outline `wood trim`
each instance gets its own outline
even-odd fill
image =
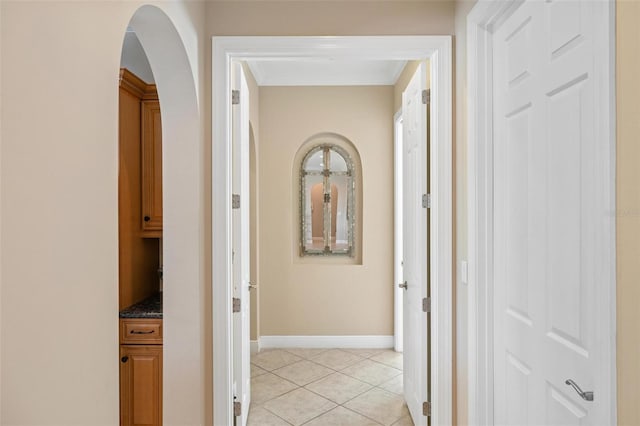
[[[154,84],[149,84],[137,76],[126,68],[121,68],[119,75],[119,87],[127,91],[142,100],[158,100],[157,86]]]
[[[157,100],[159,99],[156,85],[154,84],[150,84],[148,85],[147,85],[144,93],[141,99],[145,101],[150,100]]]
[[[147,83],[125,68],[121,68],[119,76],[119,83],[120,87],[126,90],[133,95],[141,99],[145,92],[147,87]]]

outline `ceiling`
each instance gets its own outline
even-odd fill
[[[342,59],[310,59],[290,61],[286,60],[252,60],[247,63],[259,86],[348,86],[371,85],[394,85],[402,71],[407,61],[391,60],[354,60]]]

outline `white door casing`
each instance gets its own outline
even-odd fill
[[[470,424],[531,425],[596,425],[615,424],[615,393],[614,246],[613,149],[610,40],[611,5],[603,1],[560,1],[545,2],[527,1],[508,5],[484,4],[469,16],[469,85],[472,98],[469,123],[470,207],[470,324]],[[564,382],[572,378],[584,391],[594,391],[593,401],[586,401]],[[482,394],[483,389],[493,391],[489,398]]]
[[[231,63],[236,60],[264,59],[277,60],[290,60],[300,58],[342,58],[372,60],[417,60],[428,58],[431,78],[430,177],[432,195],[430,248],[439,254],[432,262],[430,271],[432,286],[432,307],[430,360],[434,367],[431,378],[432,400],[431,425],[452,425],[452,340],[453,334],[452,311],[452,128],[452,38],[448,36],[367,36],[363,37],[214,37],[212,42],[213,94],[212,120],[213,124],[212,169],[212,271],[214,425],[232,425],[232,407],[233,381],[231,376],[233,323],[230,311],[233,286],[232,282],[231,181]]]
[[[426,89],[426,66],[421,63],[402,95],[403,137],[403,273],[404,284],[403,321],[404,330],[403,371],[404,396],[415,425],[426,426],[427,420],[423,413],[423,402],[428,401],[428,328],[427,315],[422,308],[422,300],[428,296],[428,241],[429,243],[427,209],[423,207],[423,195],[428,194],[427,181],[427,105],[423,101],[423,93]]]
[[[239,95],[239,104],[233,105],[232,116],[233,161],[232,188],[234,196],[239,196],[240,203],[239,207],[233,209],[232,218],[233,240],[233,297],[240,300],[240,312],[233,313],[233,391],[235,402],[241,402],[241,412],[237,422],[238,426],[246,426],[250,402],[250,250],[250,237],[249,214],[250,202],[249,179],[249,168],[242,166],[249,163],[249,90],[242,67],[239,62],[233,62],[233,86]]]

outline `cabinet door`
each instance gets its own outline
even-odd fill
[[[162,345],[123,346],[120,349],[120,426],[162,426]]]
[[[162,227],[162,135],[160,106],[159,101],[142,101],[142,108],[142,225],[143,235],[149,237],[161,237]]]

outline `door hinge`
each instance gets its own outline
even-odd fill
[[[423,298],[422,303],[422,308],[423,312],[427,313],[431,312],[431,298],[429,297],[425,297],[427,298]]]
[[[423,402],[423,416],[431,416],[431,403],[427,401]]]
[[[431,198],[430,194],[423,194],[422,199],[422,207],[425,208],[431,208]]]
[[[242,414],[242,407],[241,402],[234,402],[233,405],[234,416],[241,416]]]
[[[237,313],[240,312],[241,308],[241,299],[239,298],[232,298],[232,311],[233,313]]]
[[[240,102],[240,94],[239,90],[232,90],[232,105],[238,105]]]
[[[232,194],[232,208],[235,209],[239,209],[240,207],[240,195],[238,194]]]
[[[422,103],[426,105],[430,104],[430,89],[426,89],[422,91]]]

